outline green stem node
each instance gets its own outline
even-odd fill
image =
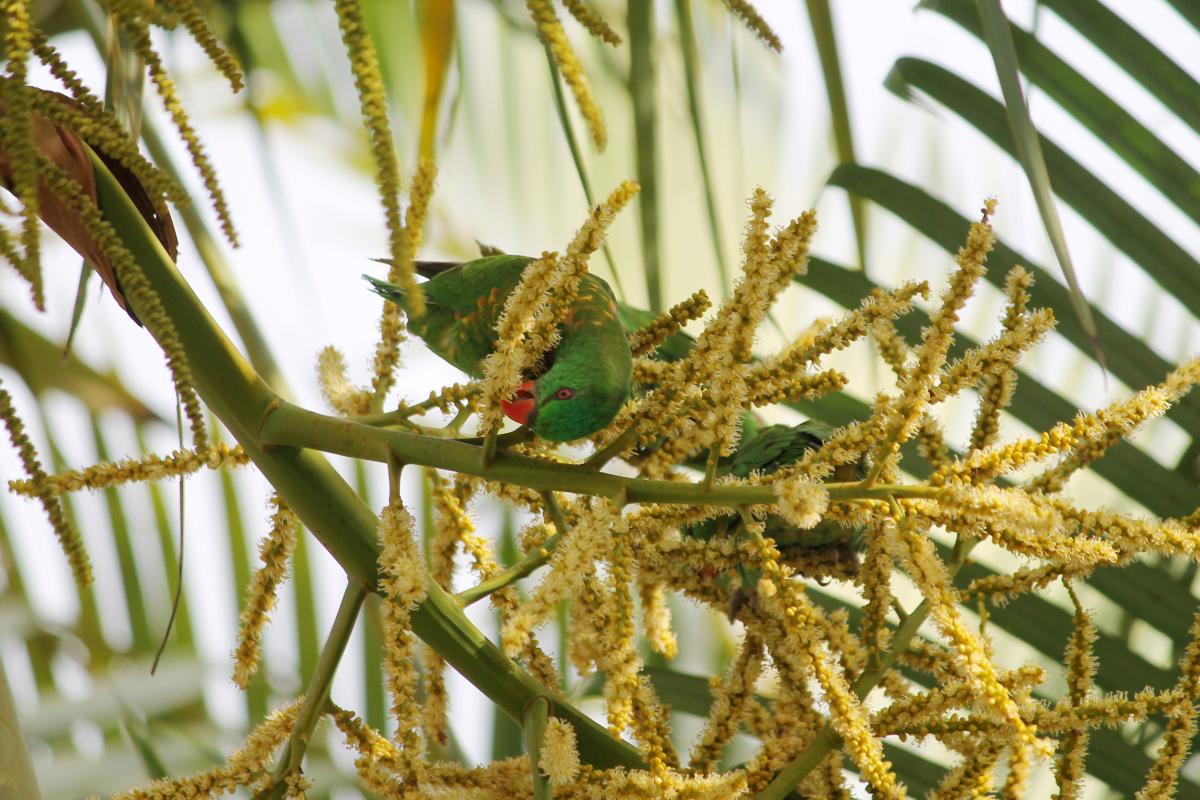
[[[534,800],[552,800],[553,790],[546,776],[542,774],[539,765],[542,743],[550,717],[550,703],[546,697],[540,696],[530,700],[526,707],[522,722],[526,750],[530,761]]]

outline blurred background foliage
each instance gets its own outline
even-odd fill
[[[1101,371],[1084,318],[1077,315],[1020,164],[974,1],[923,0],[915,10],[860,0],[765,0],[757,4],[785,43],[782,55],[769,50],[716,0],[596,0],[594,5],[626,41],[611,48],[564,19],[607,121],[609,147],[599,153],[519,1],[363,2],[385,75],[402,172],[411,172],[419,152],[436,155],[441,171],[424,255],[473,258],[480,242],[532,254],[564,241],[594,198],[629,176],[644,188],[593,267],[635,305],[665,307],[702,287],[716,298],[729,286],[746,198],[756,184],[773,193],[788,216],[815,204],[823,224],[811,269],[778,307],[771,336],[792,337],[817,317],[855,305],[874,286],[941,277],[984,196],[1001,197],[1000,240],[987,277],[997,287],[1016,262],[1035,273],[1034,303],[1055,309],[1059,332],[1028,361],[1007,421],[1010,433],[1041,428],[1160,378],[1200,342],[1200,85],[1193,55],[1200,44],[1200,12],[1192,0],[1045,0],[1005,5],[1033,119],[1108,370]],[[266,523],[266,484],[251,475],[207,474],[178,485],[141,486],[65,498],[96,562],[96,584],[76,591],[36,508],[0,495],[0,651],[47,798],[79,797],[213,764],[267,708],[294,694],[311,672],[340,591],[337,568],[309,541],[298,548],[290,587],[268,637],[265,668],[243,696],[228,681],[236,618]],[[323,0],[226,0],[201,4],[212,24],[246,69],[248,89],[231,96],[191,41],[166,34],[161,43],[229,194],[245,246],[229,251],[203,204],[177,212],[184,273],[275,389],[318,407],[312,364],[318,348],[334,341],[355,365],[367,363],[376,308],[357,277],[386,246],[371,183],[373,166],[331,6]],[[49,315],[34,315],[13,275],[0,273],[0,371],[54,471],[177,446],[173,401],[153,345],[92,285],[69,357],[62,356],[80,273],[78,258],[47,243]],[[1118,572],[1098,571],[1079,591],[1100,621],[1098,685],[1106,691],[1169,687],[1196,601],[1196,565],[1147,560]],[[1070,487],[1084,501],[1165,516],[1188,514],[1200,500],[1200,396],[1194,393],[1132,443],[1119,445]],[[147,154],[195,189],[198,181],[154,101],[142,108],[142,71],[92,0],[35,0],[33,16],[90,84],[139,127]],[[723,618],[679,606],[680,654],[672,663],[646,658],[679,737],[692,736],[709,700],[706,678],[727,664],[736,634]],[[1051,697],[1063,688],[1056,666],[1072,624],[1070,600],[1058,589],[988,610],[998,652],[1047,664]],[[1089,796],[1128,796],[1142,784],[1161,724],[1092,733]],[[454,738],[443,756],[478,761],[520,752],[520,734],[463,681],[450,680]],[[377,728],[387,725],[375,615],[367,614],[333,691]],[[868,346],[844,355],[851,391],[797,411],[836,424],[861,416],[885,377]],[[946,752],[897,742],[888,752],[914,796],[936,783],[952,760]],[[316,749],[309,772],[337,797],[356,797],[348,754],[333,744]],[[405,348],[404,396],[418,398],[453,375],[417,348]],[[175,587],[181,518],[188,534],[182,606],[158,674],[147,678]],[[515,513],[487,503],[473,509],[481,527],[515,560]],[[957,347],[988,337],[1002,301],[997,290],[975,300]],[[347,461],[342,466],[375,505],[383,499],[382,475]],[[1008,565],[983,545],[965,581]],[[966,400],[950,408],[951,436],[966,432],[972,408]],[[853,598],[814,585],[812,594],[830,607],[852,606]],[[1178,796],[1200,797],[1200,765],[1191,764]],[[586,709],[596,685],[563,675]],[[5,450],[0,477],[17,477],[16,460]],[[484,631],[495,631],[485,607],[471,612]],[[922,319],[914,313],[899,328],[916,338]],[[406,496],[428,494],[418,476]]]

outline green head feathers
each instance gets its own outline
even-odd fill
[[[536,404],[526,422],[539,437],[552,441],[568,441],[585,437],[602,429],[613,420],[629,396],[632,366],[627,343],[622,360],[619,348],[615,353],[603,353],[603,344],[592,340],[570,341],[563,338],[550,369],[534,383]]]

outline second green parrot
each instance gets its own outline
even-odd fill
[[[615,299],[607,282],[591,273],[582,279],[577,295],[560,327],[560,342],[501,405],[507,417],[530,427],[537,436],[553,441],[569,441],[589,436],[609,424],[629,397],[632,379],[632,357],[627,336],[618,318]],[[408,329],[424,340],[432,352],[473,377],[482,377],[484,360],[496,347],[496,324],[510,293],[515,289],[532,257],[493,254],[467,263],[418,262],[418,271],[430,279],[423,284],[427,313],[408,322]],[[365,275],[382,297],[406,308],[405,294],[401,288]]]
[[[746,432],[734,454],[722,464],[721,472],[743,479],[754,473],[768,475],[799,460],[809,451],[820,447],[831,436],[832,428],[821,421],[811,420],[793,426],[775,424]],[[822,554],[826,561],[821,574],[809,575],[816,578],[847,577],[857,570],[861,531],[832,520],[824,520],[811,529],[801,530],[777,515],[767,515],[764,535],[773,539],[786,562],[790,554]],[[704,539],[735,534],[740,528],[738,515],[729,515],[689,526],[683,530],[684,535]],[[757,570],[738,565],[741,587],[732,594],[731,613],[752,594],[759,577]],[[839,481],[860,480],[863,476],[862,464],[848,464],[838,468],[832,478]]]

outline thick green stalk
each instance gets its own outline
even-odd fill
[[[565,464],[499,451],[489,465],[482,466],[479,446],[459,441],[441,440],[402,431],[375,428],[345,419],[332,417],[281,402],[271,409],[259,431],[260,442],[268,446],[298,446],[345,456],[386,463],[393,454],[402,463],[436,467],[542,491],[559,491],[605,497],[625,503],[661,503],[724,506],[774,504],[778,498],[772,485],[716,485],[707,489],[704,484],[634,478],[598,472],[584,464]],[[885,500],[890,498],[937,497],[942,490],[923,484],[866,486],[858,482],[825,484],[832,500]]]
[[[89,154],[96,175],[101,208],[137,261],[173,322],[200,396],[243,447],[258,469],[347,573],[349,579],[374,592],[377,588],[377,518],[319,452],[290,446],[264,446],[257,435],[264,419],[283,403],[233,346],[183,279],[116,180],[94,154]],[[456,600],[431,581],[427,600],[411,614],[415,633],[509,715],[518,720],[527,701],[546,692],[544,687],[510,660],[467,619]],[[632,747],[615,739],[571,705],[555,701],[554,714],[573,724],[582,755],[596,767],[642,767],[644,762]],[[478,465],[478,448],[468,447]],[[435,444],[456,446],[452,441]]]

